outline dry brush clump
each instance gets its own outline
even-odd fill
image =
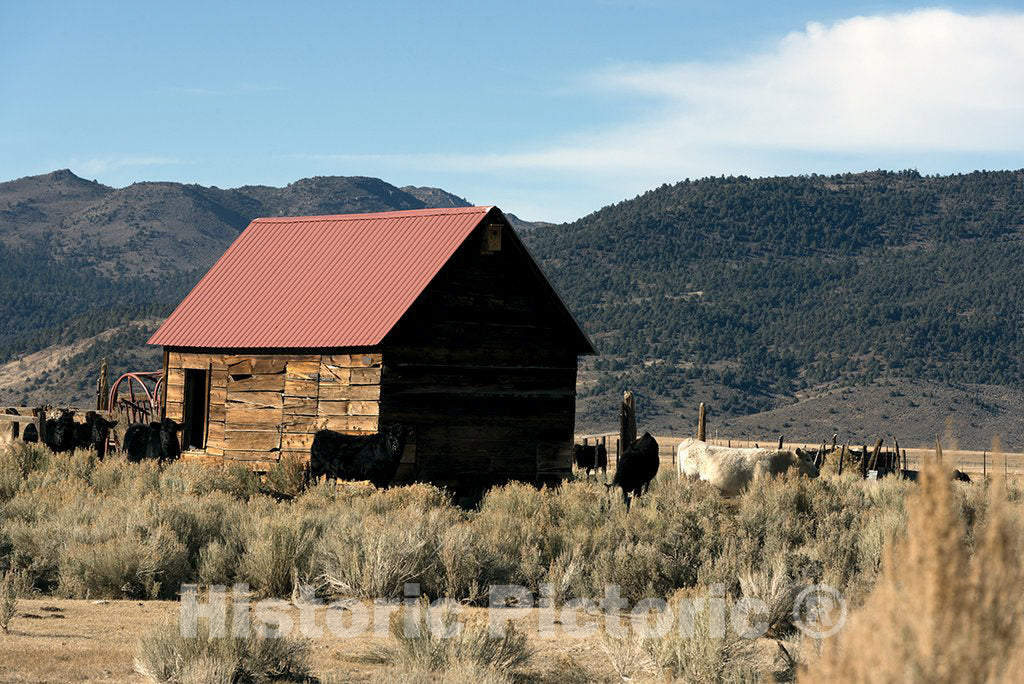
[[[164,625],[143,636],[139,643],[135,660],[135,670],[151,682],[181,684],[212,684],[224,682],[248,682],[254,684],[274,682],[310,682],[309,653],[308,643],[302,640],[266,634],[254,627],[245,635],[228,634],[222,635],[212,634],[208,623],[199,623],[195,636],[183,636],[179,625],[175,622]],[[229,610],[226,621],[230,633],[232,618]]]
[[[14,573],[8,570],[0,578],[0,631],[7,633],[11,622],[16,614],[18,601],[18,597],[16,577]]]
[[[966,500],[976,505],[981,489],[964,493],[939,466],[924,471],[920,490],[911,497],[906,532],[887,548],[882,575],[862,607],[851,615],[848,626],[832,641],[826,641],[820,654],[801,672],[800,681],[877,682],[1017,682],[1024,667],[1024,541],[1021,513],[1008,502],[1001,482],[989,487],[988,500],[970,536],[962,514]]]
[[[443,491],[425,484],[381,490],[314,481],[296,495],[294,474],[283,466],[273,489],[244,467],[214,468],[181,462],[132,464],[116,456],[99,461],[86,452],[56,455],[36,446],[16,445],[1,452],[0,569],[15,568],[37,591],[76,597],[174,597],[181,582],[216,584],[246,583],[259,596],[290,596],[297,581],[316,586],[324,596],[399,597],[406,582],[419,583],[422,593],[483,604],[491,584],[519,584],[538,595],[542,585],[553,585],[555,601],[602,596],[606,584],[616,584],[626,600],[672,595],[677,589],[724,582],[733,596],[742,596],[741,575],[771,566],[776,582],[823,578],[842,589],[866,584],[878,571],[883,538],[903,524],[903,498],[913,485],[881,483],[870,487],[846,480],[779,479],[759,482],[739,499],[725,500],[709,487],[664,474],[630,512],[597,483],[571,482],[551,489],[515,483],[492,489],[474,512],[457,509]],[[966,502],[963,509],[983,515],[976,502]]]
[[[398,597],[405,583],[419,583],[422,594],[484,604],[490,584],[515,584],[539,595],[542,584],[553,586],[555,602],[603,596],[605,584],[616,584],[627,601],[670,596],[679,589],[723,584],[731,597],[758,596],[777,608],[795,588],[822,581],[838,588],[856,604],[864,599],[880,572],[885,541],[906,526],[905,500],[917,485],[893,480],[870,484],[844,478],[758,480],[741,496],[727,501],[703,483],[681,480],[666,472],[630,511],[597,483],[571,482],[550,489],[515,483],[492,489],[475,511],[456,508],[446,493],[427,484],[380,490],[315,481],[297,492],[293,473],[283,466],[273,488],[244,467],[216,468],[182,462],[133,464],[115,456],[99,461],[86,452],[58,455],[33,445],[13,445],[0,452],[0,571],[15,570],[36,592],[78,597],[174,598],[181,582],[216,584],[248,583],[257,596],[291,596],[298,582],[313,585],[322,596]],[[981,486],[957,485],[951,503],[964,522],[967,550],[980,544],[979,531],[990,513]]]
[[[492,634],[487,623],[475,622],[460,624],[456,613],[447,606],[430,607],[424,599],[391,618],[389,642],[376,650],[370,659],[389,666],[389,671],[381,677],[406,681],[489,682],[495,684],[509,684],[531,664],[532,653],[526,635],[511,623],[506,624],[502,634]]]

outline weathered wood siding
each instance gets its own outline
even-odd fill
[[[508,238],[495,244],[494,231],[484,224],[457,252],[385,341],[381,402],[382,424],[403,423],[415,428],[416,446],[414,477],[462,490],[512,480],[555,482],[571,473],[571,447],[574,423],[577,358],[572,339],[567,338],[566,323],[549,295],[528,272],[528,256]]]
[[[206,455],[247,464],[256,469],[266,469],[285,455],[307,460],[315,431],[323,427],[354,434],[376,433],[378,425],[382,357],[380,353],[365,352],[328,354],[285,351],[277,353],[226,353],[215,351],[169,350],[168,363],[166,416],[180,422],[184,417],[185,369],[207,370],[210,374],[209,415]]]

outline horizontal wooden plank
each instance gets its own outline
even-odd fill
[[[270,452],[254,450],[225,449],[223,457],[225,461],[245,461],[250,462],[255,461],[264,462],[269,466],[275,465],[279,460],[280,456],[279,452]]]
[[[211,361],[223,359],[222,357],[203,354],[197,355],[187,354],[182,357],[182,366],[184,369],[207,370],[210,368]]]
[[[319,397],[321,401],[326,400],[347,400],[345,401],[377,400],[380,398],[381,388],[380,384],[364,385],[351,385],[347,383],[321,383],[319,390]]]
[[[285,415],[302,415],[315,416],[317,413],[317,399],[313,398],[284,396],[283,401],[283,411]]]
[[[175,386],[184,388],[184,370],[177,370],[169,369],[166,382],[167,386]]]
[[[211,371],[211,387],[226,387],[228,376],[226,369],[222,370],[215,369]]]
[[[363,367],[380,366],[382,362],[382,353],[376,353],[323,355],[323,361],[327,364],[340,367],[356,368]]]
[[[378,419],[374,416],[324,416],[319,420],[320,425],[327,429],[344,432],[353,431],[369,433],[374,433],[378,431]]]
[[[249,392],[232,392],[227,402],[229,408],[236,407],[240,408],[244,406],[250,408],[256,407],[277,408],[281,408],[283,404],[283,397],[281,393],[268,391],[264,392],[258,391],[251,391]],[[214,397],[211,391],[211,400]],[[227,398],[226,391],[224,396]]]
[[[229,376],[227,386],[229,397],[232,392],[247,391],[271,391],[284,392],[285,377],[282,373],[271,375],[267,374],[261,375],[254,375],[237,379],[233,376]]]
[[[36,417],[32,416],[0,414],[0,423],[9,423],[30,424],[35,423],[39,420]]]
[[[338,416],[349,415],[349,402],[345,401],[318,401],[317,414],[323,416]]]
[[[180,402],[174,402],[168,401],[166,404],[166,415],[167,417],[180,422],[182,419],[183,404]]]
[[[289,361],[287,365],[286,374],[287,379],[306,380],[318,380],[320,372],[320,361]]]
[[[228,404],[226,409],[225,422],[228,426],[245,425],[254,425],[263,426],[267,429],[276,429],[281,422],[283,411],[279,408],[236,408],[237,404]]]
[[[317,416],[307,415],[301,415],[297,416],[289,415],[285,415],[282,419],[281,423],[286,433],[302,433],[315,432],[318,428],[320,420]]]
[[[296,450],[282,450],[281,452],[280,460],[283,461],[293,460],[303,465],[308,465],[310,458],[310,454],[309,449],[298,449]]]
[[[215,440],[220,441],[224,439],[225,431],[225,423],[221,421],[211,420],[208,424],[208,440]]]
[[[205,450],[207,454],[214,456],[223,456],[224,452],[223,448],[217,446],[213,446],[208,443]]]
[[[351,369],[350,378],[349,382],[353,385],[362,385],[379,384],[381,381],[381,370],[378,366],[377,368],[355,368]]]
[[[345,368],[323,363],[320,368],[320,384],[341,383],[348,384],[351,372],[350,368]]]
[[[262,431],[239,429],[233,429],[229,422],[225,431],[225,443],[227,448],[233,450],[261,450],[280,449],[281,435],[278,431]]]
[[[348,403],[348,414],[352,416],[375,416],[379,415],[379,402],[375,401],[353,401]]]
[[[302,397],[316,397],[318,384],[317,380],[306,380],[287,378],[284,384],[284,393],[289,396]]]
[[[226,418],[226,411],[225,404],[220,402],[216,403],[211,402],[209,409],[209,421],[215,421],[224,422]]]
[[[228,370],[230,375],[250,374],[254,375],[263,374],[275,374],[284,373],[288,360],[286,357],[281,357],[274,356],[270,357],[253,357],[249,358],[239,357],[233,357],[229,359]]]
[[[166,396],[168,402],[183,402],[184,390],[183,385],[168,385]]]
[[[282,450],[301,450],[310,448],[314,439],[314,435],[310,433],[303,434],[285,434],[282,438]]]

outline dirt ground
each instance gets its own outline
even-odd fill
[[[0,634],[0,682],[36,683],[51,682],[145,682],[132,668],[139,638],[149,631],[180,615],[180,603],[170,601],[101,601],[48,599],[20,600],[8,634]],[[539,638],[538,633],[538,611],[513,611],[521,614],[512,621],[528,635],[536,654],[534,661],[542,671],[569,667],[577,673],[590,673],[593,679],[600,679],[611,670],[600,636],[573,637],[560,630],[558,638]],[[318,676],[331,675],[334,681],[366,682],[384,665],[368,662],[367,656],[387,642],[387,637],[373,636],[372,623],[368,635],[342,638],[324,628],[322,636],[310,640],[312,672]],[[487,621],[486,609],[463,608],[458,619]],[[315,612],[316,625],[325,628],[325,607],[318,607]],[[292,609],[294,623],[298,625],[298,610]],[[598,619],[583,614],[580,622]]]

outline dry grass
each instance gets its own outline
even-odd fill
[[[426,601],[420,601],[411,620],[406,620],[404,614],[395,615],[390,624],[391,640],[373,655],[376,661],[387,665],[403,678],[420,678],[428,682],[430,676],[462,679],[466,681],[509,682],[517,675],[521,675],[530,663],[532,655],[527,635],[510,623],[506,627],[503,636],[491,635],[487,625],[479,622],[472,622],[459,626],[455,614],[445,607],[430,609]]]
[[[17,596],[15,577],[14,572],[6,571],[0,581],[0,631],[6,633],[9,631],[10,623],[16,614],[18,601]]]
[[[309,679],[309,646],[305,640],[269,637],[256,630],[245,636],[211,636],[206,624],[200,624],[195,637],[183,637],[177,621],[171,621],[144,635],[140,641],[134,663],[136,671],[151,682],[189,683],[248,682],[255,684],[274,682],[303,682]]]
[[[1010,508],[1001,482],[991,486],[984,524],[970,539],[946,472],[937,467],[927,469],[919,492],[912,497],[906,533],[887,551],[882,575],[873,591],[834,643],[826,643],[820,658],[814,659],[801,674],[800,681],[873,682],[1017,682],[1024,667],[1024,563],[1020,512]]]
[[[751,649],[747,640],[667,637],[605,645],[609,657],[601,657],[601,639],[549,644],[528,629],[531,677],[578,678],[654,677],[659,681],[708,677],[726,681],[758,676],[794,677],[795,661],[809,662],[806,676],[895,682],[896,670],[868,658],[874,669],[856,670],[864,652],[891,654],[894,663],[911,663],[900,679],[945,681],[973,672],[994,681],[1011,673],[1009,655],[1024,621],[1019,600],[1007,592],[1021,587],[1021,490],[1010,484],[1006,495],[990,494],[988,486],[891,480],[873,483],[844,478],[760,480],[741,496],[727,501],[705,484],[680,481],[667,471],[629,512],[599,484],[574,481],[544,490],[516,483],[491,490],[476,511],[460,511],[441,490],[425,485],[379,490],[314,483],[298,492],[295,473],[283,467],[270,487],[242,469],[219,470],[196,464],[130,464],[116,457],[99,462],[86,451],[57,456],[39,447],[14,445],[0,449],[0,573],[16,572],[22,598],[18,610],[36,614],[39,597],[125,599],[176,598],[180,582],[248,583],[256,596],[292,597],[297,583],[312,584],[321,597],[398,597],[406,582],[418,583],[423,594],[482,605],[490,584],[518,584],[537,594],[542,585],[553,585],[555,603],[604,595],[605,584],[617,584],[625,601],[697,595],[721,584],[727,601],[758,597],[768,604],[770,636],[784,641]],[[19,669],[21,679],[62,679],[47,669],[81,679],[129,677],[137,637],[160,624],[146,617],[153,605],[165,616],[177,605],[127,602],[100,606],[61,601],[92,629],[52,617],[13,619],[10,643],[36,658],[39,675]],[[467,657],[450,657],[441,672],[432,670],[393,642],[394,660],[370,666],[355,659],[383,645],[371,638],[320,642],[312,649],[313,673],[360,671],[362,680],[389,675],[409,680],[502,681],[514,676]],[[849,629],[816,660],[816,645],[801,645],[792,636],[786,608],[796,590],[820,581],[840,589],[854,610]],[[116,605],[123,615],[116,645],[109,644],[97,612]],[[59,644],[67,642],[83,657],[89,677],[68,673]],[[221,668],[213,654],[194,652],[194,676],[215,677]],[[467,649],[498,657],[491,642],[466,642]],[[911,540],[902,550],[886,551],[892,538]],[[26,667],[8,656],[0,653],[0,667]],[[926,621],[915,627],[905,622],[913,614]]]

